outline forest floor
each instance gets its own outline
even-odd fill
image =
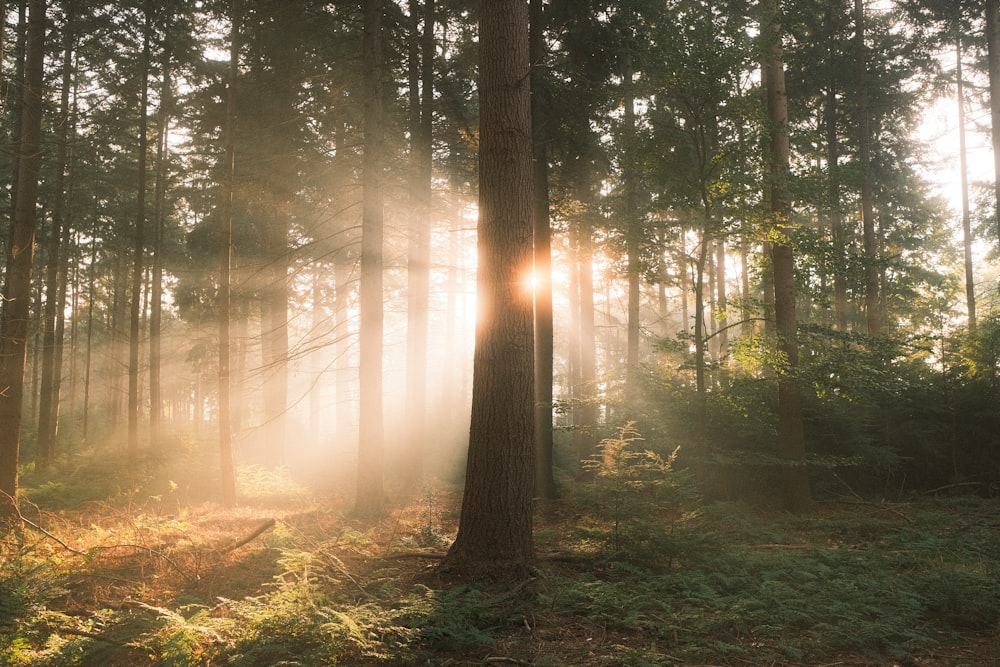
[[[638,665],[944,667],[1000,665],[1000,501],[976,498],[916,498],[892,503],[853,496],[823,500],[809,517],[797,517],[735,503],[707,503],[651,518],[627,511],[630,498],[615,497],[615,521],[591,510],[608,499],[592,489],[570,492],[536,516],[537,576],[499,588],[469,586],[441,581],[434,570],[456,529],[459,490],[451,485],[429,489],[372,525],[349,516],[349,495],[307,488],[286,475],[249,468],[241,471],[242,507],[230,511],[204,498],[202,488],[174,484],[178,470],[163,466],[130,480],[105,457],[94,455],[42,474],[25,475],[23,513],[30,523],[0,546],[0,665],[75,665],[109,667],[147,665]]]

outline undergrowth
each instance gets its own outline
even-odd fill
[[[890,505],[863,502],[821,507],[809,518],[767,514],[733,503],[701,504],[690,481],[672,467],[671,455],[647,452],[635,430],[625,429],[605,444],[595,480],[567,501],[563,512],[538,517],[539,575],[504,589],[444,585],[433,577],[431,549],[439,549],[453,528],[440,508],[456,501],[446,490],[425,491],[422,498],[377,526],[351,522],[335,510],[304,510],[303,490],[255,469],[243,475],[262,479],[261,497],[295,499],[295,507],[252,542],[232,552],[219,549],[262,523],[260,513],[181,507],[169,514],[162,501],[134,491],[89,506],[76,520],[45,507],[46,493],[28,494],[39,503],[34,515],[55,529],[76,554],[33,531],[14,533],[0,546],[0,665],[203,666],[480,664],[489,656],[533,665],[814,664],[856,655],[867,661],[896,660],[964,640],[971,632],[988,638],[1000,625],[1000,543],[994,518],[996,501],[968,498]]]

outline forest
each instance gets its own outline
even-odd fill
[[[0,6],[0,666],[627,665],[928,667],[998,665],[1000,638],[1000,0],[12,0]]]

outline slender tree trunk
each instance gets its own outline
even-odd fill
[[[474,365],[472,416],[465,488],[457,537],[441,566],[442,570],[470,579],[520,579],[529,574],[535,559],[532,538],[532,495],[534,479],[533,299],[526,283],[532,262],[532,232],[531,203],[532,161],[529,67],[529,16],[527,3],[522,0],[493,0],[480,4],[480,139],[479,154],[478,319]]]
[[[861,196],[863,231],[863,244],[865,259],[865,297],[867,333],[872,336],[881,335],[881,323],[878,256],[879,248],[874,217],[873,179],[871,161],[871,137],[868,87],[868,53],[865,38],[865,15],[864,0],[855,0],[855,44],[859,145],[859,159],[862,171]]]
[[[717,326],[716,334],[719,358],[724,359],[728,352],[728,304],[726,282],[727,278],[726,269],[726,247],[724,238],[718,238],[715,243],[716,256],[715,260],[716,282],[716,302],[715,306]]]
[[[173,97],[169,60],[165,50],[162,65],[161,97],[158,118],[157,154],[155,171],[156,175],[154,201],[154,232],[152,258],[151,301],[149,328],[149,354],[150,440],[154,449],[158,449],[161,438],[161,421],[163,414],[161,367],[162,350],[161,340],[163,288],[163,242],[165,223],[165,199],[170,113]]]
[[[960,26],[957,31],[956,46],[956,72],[959,142],[960,180],[962,207],[962,220],[964,255],[964,264],[968,327],[969,333],[974,334],[976,330],[976,299],[973,267],[971,218],[968,181],[968,165],[966,144],[965,111],[965,95],[963,75],[963,52]]]
[[[60,289],[59,278],[63,271],[62,241],[66,203],[66,173],[68,158],[68,135],[70,123],[70,90],[72,86],[73,62],[73,42],[72,13],[69,14],[63,35],[63,54],[60,105],[57,129],[54,188],[55,192],[48,248],[48,261],[46,269],[46,296],[42,319],[42,360],[37,443],[35,464],[38,469],[47,468],[54,453],[58,419],[59,397],[56,380],[56,332],[57,310]]]
[[[756,328],[750,320],[751,316],[750,302],[751,298],[751,289],[749,271],[749,254],[748,245],[745,240],[741,240],[740,245],[740,274],[741,296],[741,325],[740,329],[743,336],[749,336],[753,334]]]
[[[707,444],[706,436],[707,418],[707,393],[705,365],[706,342],[705,323],[705,272],[708,261],[710,240],[708,229],[711,216],[711,210],[706,202],[705,207],[705,221],[702,229],[697,260],[695,266],[694,289],[695,298],[694,319],[694,333],[697,409],[696,441],[700,449]]]
[[[578,408],[581,414],[579,436],[577,447],[580,462],[593,458],[597,441],[598,416],[597,377],[597,347],[595,317],[592,215],[593,197],[589,184],[585,182],[580,185],[580,199],[584,206],[584,213],[578,228],[580,309],[580,327],[579,331],[580,345],[580,398]],[[584,174],[581,178],[585,179],[589,176]]]
[[[545,103],[542,95],[543,85],[542,64],[546,56],[543,0],[529,0],[530,25],[529,44],[532,94],[531,101],[533,158],[532,215],[534,254],[533,284],[534,288],[534,351],[536,474],[535,485],[536,496],[547,500],[555,497],[556,490],[553,474],[553,356],[554,336],[552,286],[551,232],[549,213],[549,170],[547,144],[548,130],[545,118]]]
[[[140,81],[137,199],[137,208],[134,235],[130,313],[128,384],[128,459],[130,466],[138,462],[139,442],[139,377],[140,321],[141,299],[144,270],[146,199],[146,171],[148,144],[147,132],[148,80],[150,57],[150,44],[152,36],[152,11],[147,2],[145,9],[145,24],[143,34],[143,45],[139,69]]]
[[[88,267],[88,287],[87,330],[85,349],[83,402],[82,411],[82,432],[81,436],[83,443],[87,443],[89,435],[90,401],[90,391],[92,375],[93,342],[94,324],[94,306],[96,295],[96,269],[97,247],[96,239],[91,239],[90,263]]]
[[[686,334],[692,330],[689,299],[690,286],[689,275],[689,269],[690,259],[687,253],[687,245],[686,230],[682,228],[680,238],[680,256],[679,287],[681,306],[682,331]]]
[[[353,401],[351,391],[352,368],[350,348],[351,331],[348,309],[350,289],[348,260],[346,251],[341,249],[334,259],[334,279],[336,286],[334,309],[335,351],[336,357],[335,374],[336,430],[338,443],[347,442],[357,443],[357,432],[353,410]]]
[[[627,374],[626,385],[630,393],[636,388],[639,359],[640,327],[640,223],[638,219],[638,187],[637,178],[632,160],[627,155],[625,162],[622,166],[622,177],[624,184],[626,250],[628,261],[626,269],[628,284],[626,370]],[[625,92],[623,121],[626,145],[630,147],[634,146],[636,141],[636,126],[635,103],[632,81],[634,73],[630,53],[626,52],[624,59],[623,83]]]
[[[225,181],[222,188],[220,206],[218,321],[219,325],[219,370],[218,374],[220,478],[223,505],[230,507],[236,506],[238,500],[233,449],[233,435],[231,403],[231,303],[231,276],[235,179],[235,158],[236,86],[238,78],[240,39],[240,24],[242,20],[241,0],[231,0],[230,50],[225,123]]]
[[[28,22],[21,139],[18,155],[18,193],[6,269],[7,275],[1,316],[3,325],[0,340],[0,424],[4,424],[0,431],[0,523],[12,524],[17,516],[18,471],[25,370],[30,313],[32,265],[35,245],[36,207],[41,159],[40,144],[41,136],[46,17],[46,0],[31,0]]]
[[[670,335],[670,315],[667,295],[668,277],[667,261],[669,256],[667,249],[668,243],[666,239],[661,238],[659,244],[659,262],[657,284],[658,317],[660,321],[659,334],[662,339],[667,339]]]
[[[994,178],[995,219],[997,235],[1000,240],[1000,0],[986,0],[986,20],[991,119],[991,133],[995,171]]]
[[[769,149],[770,200],[773,230],[777,240],[772,245],[772,258],[776,331],[779,350],[786,359],[787,367],[778,374],[779,455],[784,459],[782,468],[784,499],[788,511],[801,512],[808,510],[811,504],[808,472],[805,462],[804,434],[801,410],[801,399],[797,376],[798,358],[794,263],[791,245],[789,221],[791,209],[788,187],[790,151],[788,128],[787,95],[785,86],[783,57],[778,20],[778,0],[761,0],[761,36],[764,46],[765,61],[763,66],[769,123],[770,144]]]
[[[365,106],[362,209],[362,237],[360,291],[360,375],[359,460],[356,511],[363,515],[377,516],[383,512],[384,441],[382,368],[383,364],[383,202],[384,150],[383,69],[382,44],[383,0],[365,0],[363,49]]]
[[[413,178],[411,195],[414,206],[410,221],[408,249],[407,358],[407,380],[406,395],[408,428],[410,435],[406,481],[411,488],[422,482],[426,443],[428,439],[426,419],[428,331],[430,289],[430,243],[432,219],[433,116],[434,32],[435,0],[423,0],[423,31],[419,30],[420,1],[410,0],[409,9],[412,20],[410,58],[410,101],[411,147]]]
[[[847,261],[847,247],[841,202],[840,142],[837,123],[838,95],[836,87],[831,83],[825,93],[824,99],[823,122],[826,140],[827,186],[827,204],[826,208],[833,244],[833,260],[831,268],[833,273],[834,289],[834,324],[839,331],[848,331]],[[832,74],[835,67],[835,46],[834,10],[837,3],[829,3],[824,10],[824,19],[830,32],[826,35],[829,42],[828,59],[827,66]]]

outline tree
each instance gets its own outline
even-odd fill
[[[473,374],[473,398],[465,486],[457,537],[441,565],[441,571],[469,579],[501,579],[527,576],[535,559],[532,538],[532,500],[534,464],[533,311],[531,292],[525,285],[532,262],[531,192],[532,168],[528,6],[526,0],[490,0],[479,4],[479,92],[480,106],[478,268],[477,287],[478,314]]]
[[[144,22],[139,71],[140,82],[137,187],[130,309],[128,385],[128,457],[130,465],[135,465],[138,459],[139,385],[140,316],[145,268],[144,257],[145,247],[146,196],[148,137],[147,132],[150,55],[153,26],[151,8],[148,0],[144,4]]]
[[[986,16],[986,22],[991,121],[991,133],[994,161],[994,196],[996,231],[1000,241],[1000,0],[986,0],[985,12]]]
[[[407,352],[407,376],[406,399],[411,442],[407,470],[408,481],[411,485],[421,481],[427,436],[426,421],[428,314],[430,291],[430,249],[432,201],[434,52],[435,0],[423,0],[423,30],[419,30],[418,0],[409,0],[411,25],[409,66],[411,145],[413,172],[411,185],[414,209],[411,214],[408,253]]]
[[[788,189],[790,152],[788,132],[787,93],[785,88],[780,26],[778,22],[778,0],[760,0],[761,38],[763,49],[763,71],[769,127],[769,194],[771,223],[771,254],[773,275],[775,320],[779,351],[784,355],[786,366],[779,375],[778,386],[779,453],[783,460],[783,489],[785,505],[792,512],[806,511],[811,503],[806,463],[800,392],[797,375],[798,357],[794,262],[790,230],[791,203]]]
[[[38,431],[36,453],[36,466],[43,469],[49,464],[55,448],[55,441],[58,430],[61,368],[59,362],[61,355],[61,341],[57,341],[57,330],[64,317],[57,305],[65,302],[66,249],[62,243],[62,237],[68,229],[67,216],[66,173],[68,157],[70,118],[70,90],[73,86],[73,63],[74,43],[73,6],[67,3],[65,24],[63,28],[63,54],[59,116],[57,127],[54,187],[55,195],[52,212],[52,221],[48,242],[48,263],[45,276],[46,298],[43,313],[42,375],[40,389]]]
[[[19,450],[30,313],[32,266],[35,246],[36,208],[41,161],[40,142],[41,137],[46,18],[46,0],[31,0],[29,7],[20,145],[18,153],[18,172],[17,197],[11,237],[12,243],[8,250],[0,339],[0,421],[3,425],[0,434],[0,522],[9,523],[16,516],[17,504]]]
[[[362,238],[360,288],[360,392],[358,481],[356,499],[356,512],[367,515],[377,515],[382,512],[383,502],[384,435],[382,382],[383,362],[383,199],[384,153],[383,65],[382,40],[383,0],[364,0],[364,30],[362,52],[364,67],[364,97],[365,103],[363,180],[362,189]]]
[[[230,508],[237,504],[237,491],[233,447],[233,423],[231,405],[231,274],[233,231],[233,198],[235,186],[235,138],[236,98],[235,87],[238,79],[240,22],[242,17],[241,0],[231,0],[229,78],[226,97],[224,178],[225,182],[220,196],[219,275],[218,315],[219,325],[219,365],[218,382],[219,404],[219,443],[222,496],[223,503]]]
[[[882,321],[880,302],[878,257],[879,253],[877,233],[874,215],[874,201],[871,150],[872,139],[868,84],[868,51],[865,38],[865,9],[863,0],[855,0],[855,47],[858,125],[858,157],[861,168],[861,204],[863,228],[863,242],[865,261],[865,300],[867,331],[869,335],[876,336],[881,333]]]
[[[531,102],[533,159],[532,214],[534,257],[533,261],[535,373],[535,396],[536,496],[545,499],[554,498],[556,489],[553,474],[553,356],[554,352],[551,235],[549,208],[549,171],[547,142],[548,126],[543,119],[548,110],[544,96],[544,69],[541,65],[545,56],[545,26],[542,0],[531,0],[529,7],[530,20]]]

